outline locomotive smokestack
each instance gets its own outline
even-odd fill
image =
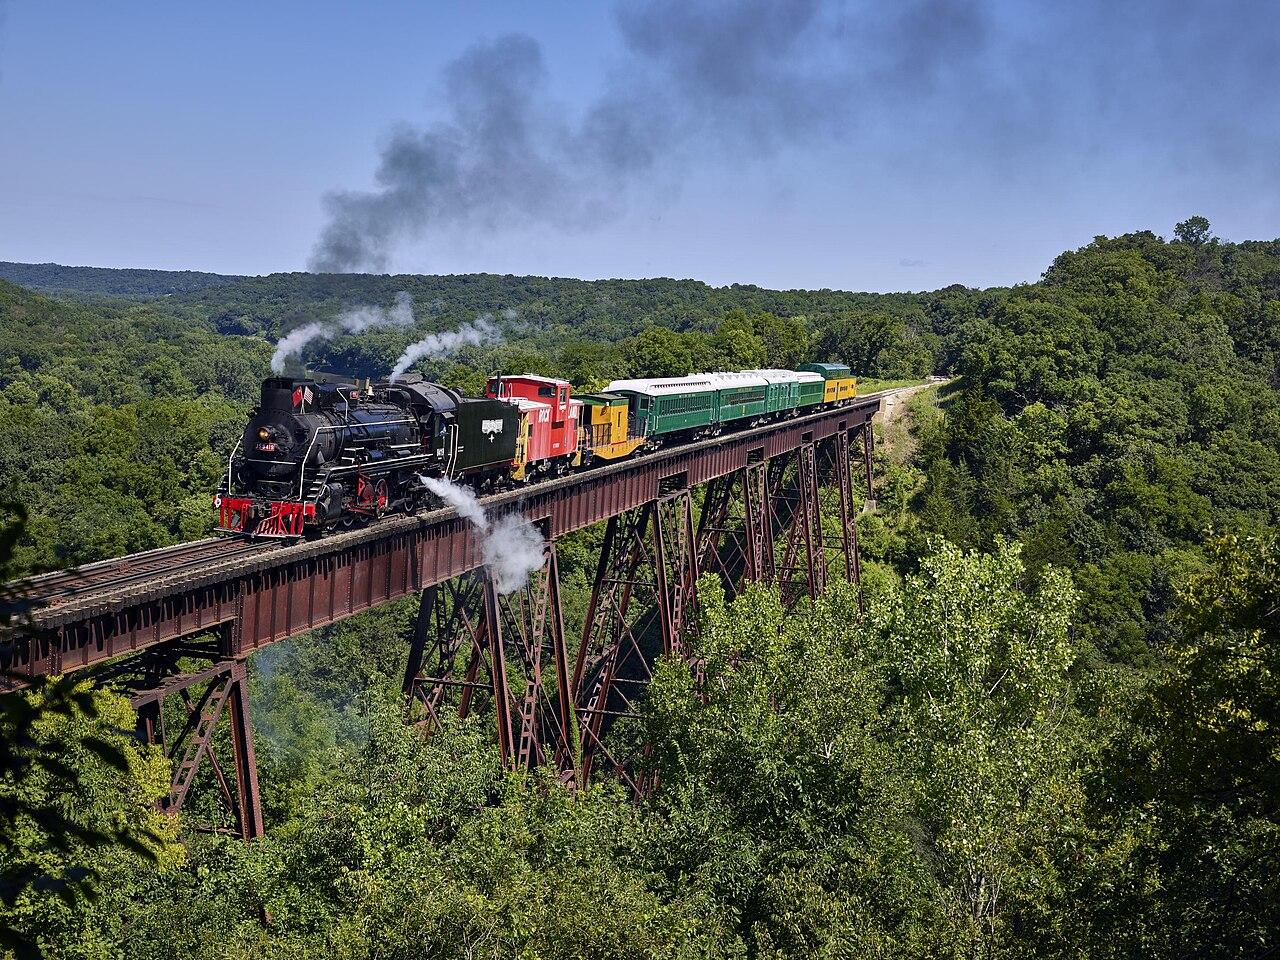
[[[261,393],[261,410],[289,411],[292,409],[293,379],[283,377],[273,377],[263,381]]]

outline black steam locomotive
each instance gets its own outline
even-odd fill
[[[491,486],[510,472],[520,437],[520,413],[514,405],[498,399],[471,399],[413,373],[391,382],[373,384],[323,377],[300,379],[277,377],[263,381],[260,406],[253,414],[231,458],[217,501],[221,530],[261,536],[293,536],[338,525],[347,526],[397,510],[413,510],[423,505],[429,495],[421,478],[468,479],[477,487]]]

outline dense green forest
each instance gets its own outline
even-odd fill
[[[187,292],[208,286],[227,285],[243,278],[196,271],[171,271],[148,269],[125,269],[90,267],[71,267],[53,263],[35,264],[0,261],[0,278],[42,293],[99,295],[106,297],[149,299]]]
[[[638,805],[607,781],[571,794],[547,776],[503,776],[483,722],[456,724],[429,739],[403,723],[398,689],[415,605],[411,599],[266,650],[254,660],[254,709],[269,836],[255,845],[186,831],[153,812],[168,779],[163,760],[116,731],[132,728],[127,704],[108,690],[92,692],[94,708],[50,712],[25,737],[19,755],[55,755],[62,768],[0,772],[0,879],[90,868],[105,877],[93,901],[0,884],[1,921],[58,957],[797,957],[1267,957],[1280,945],[1280,241],[1228,243],[1192,217],[1168,241],[1148,232],[1105,238],[1056,258],[1039,282],[1000,290],[878,295],[708,287],[689,281],[582,281],[500,277],[270,276],[124,303],[86,284],[69,300],[1,283],[0,498],[30,512],[9,575],[195,535],[208,528],[207,493],[279,334],[306,320],[410,292],[418,326],[329,341],[306,358],[317,365],[378,374],[421,332],[512,309],[501,340],[422,369],[464,387],[496,368],[562,373],[583,387],[619,375],[842,358],[864,377],[952,376],[949,386],[919,394],[881,439],[876,508],[860,516],[866,613],[846,586],[788,614],[764,587],[727,602],[714,578],[703,579],[697,639],[702,685],[680,664],[664,662],[642,708],[658,791]],[[82,827],[142,838],[148,858],[119,843],[56,842],[38,822],[7,814],[15,801],[55,806]],[[590,529],[561,547],[571,622],[590,571]],[[97,737],[116,744],[125,762],[110,764]]]

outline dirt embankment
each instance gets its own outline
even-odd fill
[[[896,392],[883,400],[877,415],[880,428],[880,441],[887,451],[905,438],[906,426],[905,422],[895,425],[895,421],[901,419],[912,397],[924,391],[943,388],[952,381],[944,379],[932,379],[925,383]]]

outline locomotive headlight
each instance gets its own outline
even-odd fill
[[[268,440],[270,436],[270,431],[265,427],[261,427],[258,432],[258,438],[264,441]]]

